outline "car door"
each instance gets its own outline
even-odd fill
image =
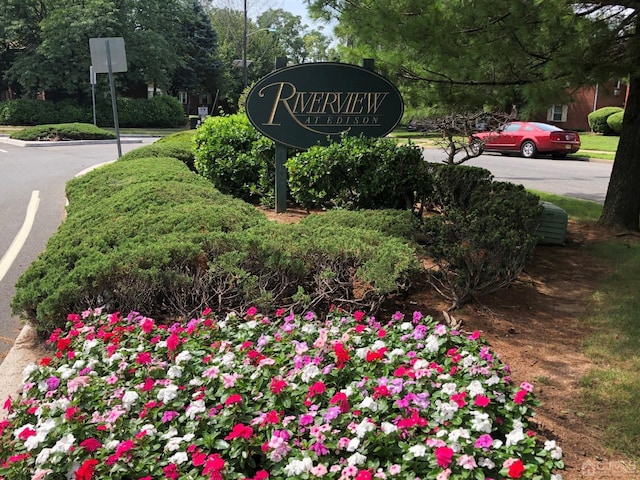
[[[518,150],[519,146],[520,140],[523,134],[522,131],[522,124],[515,122],[506,125],[496,140],[498,143],[497,149],[505,151]]]

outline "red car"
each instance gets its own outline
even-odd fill
[[[537,122],[517,122],[508,123],[496,131],[478,132],[469,137],[471,147],[474,153],[486,151],[497,152],[505,154],[512,153],[517,153],[526,158],[534,158],[538,153],[549,154],[555,157],[564,157],[568,154],[578,152],[581,144],[579,134],[575,132],[564,130],[553,125]]]

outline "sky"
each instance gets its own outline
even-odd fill
[[[302,17],[302,23],[307,25],[312,29],[319,29],[319,27],[324,27],[324,33],[327,35],[331,35],[332,31],[331,25],[309,19],[306,2],[302,0],[255,0],[256,7],[262,11],[271,8],[280,8],[293,14]],[[248,4],[249,6],[252,0],[248,0]]]

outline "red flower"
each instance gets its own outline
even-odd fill
[[[171,480],[176,480],[180,477],[179,476],[178,470],[176,464],[172,463],[162,468],[165,475],[165,477]]]
[[[276,395],[281,393],[287,385],[287,382],[281,379],[273,378],[271,381],[270,386],[270,390]]]
[[[139,352],[137,356],[135,362],[141,365],[145,365],[151,363],[151,354],[148,352]]]
[[[349,412],[350,408],[349,402],[346,394],[342,392],[337,392],[330,400],[329,404],[337,404],[340,408],[341,413]]]
[[[246,426],[241,423],[239,423],[234,426],[232,431],[223,439],[225,440],[229,440],[237,438],[242,438],[246,439],[250,438],[253,434],[253,430],[250,426]]]
[[[211,475],[220,472],[224,468],[225,464],[224,460],[220,456],[219,454],[213,454],[208,457],[205,466],[203,470],[203,474],[207,474]]]
[[[176,349],[179,344],[179,338],[177,334],[176,333],[172,333],[167,339],[167,347],[169,351],[173,351],[176,350]]]
[[[514,403],[518,404],[519,405],[523,403],[525,398],[527,394],[527,390],[521,389],[515,394],[514,399]]]
[[[356,480],[372,480],[373,477],[372,474],[369,470],[359,470],[356,476]]]
[[[99,462],[95,459],[86,459],[80,467],[75,473],[74,478],[76,480],[91,480],[96,466]]]
[[[40,363],[41,366],[49,366],[49,365],[52,360],[52,358],[50,357],[45,357],[41,358],[39,363]]]
[[[460,408],[464,407],[466,404],[466,398],[467,392],[463,392],[461,393],[455,394],[451,396],[451,398],[458,406]]]
[[[451,448],[447,447],[437,447],[434,453],[439,467],[446,468],[451,464],[454,452]]]
[[[233,405],[242,401],[242,396],[239,394],[231,394],[225,401],[225,405],[228,406]]]
[[[36,435],[37,433],[36,431],[30,428],[26,427],[27,428],[22,429],[18,436],[19,439],[25,441],[32,436]]]
[[[307,398],[312,397],[316,395],[321,395],[326,389],[325,384],[322,382],[318,381],[309,387]]]
[[[339,368],[343,368],[346,362],[350,360],[350,356],[348,351],[342,343],[335,343],[333,349],[334,347],[334,353],[336,357],[337,367]]]
[[[515,461],[511,462],[508,467],[508,474],[509,478],[519,479],[525,471],[525,467],[520,459],[516,459]]]
[[[360,322],[364,319],[365,315],[366,314],[362,311],[358,310],[353,313],[354,319],[357,321],[355,322]]]
[[[474,405],[477,406],[482,407],[486,407],[490,402],[490,398],[482,395],[477,395],[474,400]]]

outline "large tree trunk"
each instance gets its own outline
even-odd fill
[[[640,75],[633,75],[630,81],[628,98],[623,120],[623,124],[619,143],[601,216],[598,223],[603,226],[617,230],[630,231],[639,231],[640,219]]]

